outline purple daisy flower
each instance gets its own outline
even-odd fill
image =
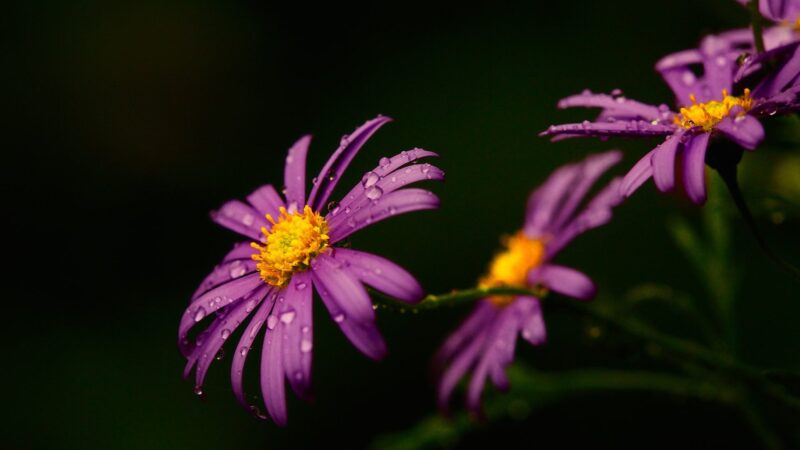
[[[800,18],[800,1],[796,0],[759,0],[759,10],[762,15],[770,20],[777,22],[790,23],[797,25]],[[751,0],[738,0],[736,1],[746,7]]]
[[[196,392],[200,393],[207,370],[225,342],[239,326],[249,320],[233,353],[231,376],[233,392],[240,403],[261,418],[265,418],[245,397],[242,374],[245,362],[259,333],[264,335],[260,374],[261,390],[268,414],[277,424],[284,425],[287,419],[284,383],[286,379],[299,397],[306,398],[310,395],[312,349],[312,292],[316,290],[332,318],[355,347],[369,357],[378,360],[386,354],[385,344],[376,327],[374,311],[365,284],[403,302],[415,303],[423,298],[423,289],[411,274],[391,261],[369,253],[335,246],[358,230],[395,215],[413,211],[437,208],[440,200],[430,191],[413,188],[400,189],[411,183],[424,180],[444,180],[443,170],[429,164],[416,164],[419,159],[438,155],[421,149],[405,151],[391,158],[382,158],[338,204],[327,204],[332,192],[350,162],[372,134],[392,119],[380,116],[369,121],[344,138],[314,181],[310,194],[306,195],[305,161],[311,138],[304,135],[289,151],[286,159],[284,198],[270,185],[262,186],[249,195],[246,202],[231,200],[211,215],[215,222],[244,236],[250,240],[236,245],[198,288],[181,319],[179,329],[179,347],[188,361],[183,375],[187,377],[195,366]],[[214,317],[207,328],[191,341],[189,331],[208,317]]]
[[[746,150],[754,150],[764,138],[764,130],[758,118],[797,110],[800,66],[796,42],[750,58],[742,68],[736,64],[740,52],[719,36],[709,36],[703,40],[699,49],[672,54],[659,61],[656,67],[675,94],[679,108],[677,113],[664,104],[656,106],[624,98],[619,91],[608,95],[586,92],[560,100],[558,108],[581,107],[597,107],[602,109],[598,119],[577,124],[553,125],[540,134],[557,140],[570,137],[622,137],[639,138],[663,136],[667,139],[637,162],[624,178],[621,187],[622,196],[628,197],[652,176],[659,191],[666,192],[675,189],[677,161],[682,161],[684,188],[689,197],[695,204],[704,204],[706,197],[705,174],[706,153],[711,136],[722,136]],[[772,72],[758,79],[749,76],[760,69],[764,60],[776,57],[784,58]],[[753,83],[754,89],[740,88],[743,83]],[[701,76],[696,73],[698,64],[702,70]]]
[[[619,191],[620,178],[616,178],[581,209],[584,197],[598,178],[621,159],[621,152],[612,151],[591,156],[580,162],[564,166],[555,171],[544,184],[529,196],[523,229],[505,241],[506,249],[494,257],[487,275],[480,280],[480,287],[539,287],[580,300],[588,300],[594,297],[597,288],[588,276],[574,269],[552,263],[552,259],[577,235],[611,221],[612,208],[622,201]],[[504,370],[513,361],[517,334],[533,345],[542,345],[546,338],[545,326],[539,301],[537,297],[502,295],[480,299],[467,319],[446,340],[435,357],[435,364],[442,370],[438,386],[438,402],[441,409],[447,409],[448,400],[459,381],[470,370],[472,374],[467,391],[467,406],[475,412],[479,411],[480,399],[487,377],[501,390],[510,386]]]

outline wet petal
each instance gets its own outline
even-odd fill
[[[237,200],[232,200],[227,202],[218,210],[211,213],[211,217],[214,222],[254,240],[259,240],[261,237],[261,227],[266,227],[268,223],[265,218],[251,206]]]
[[[264,185],[257,189],[247,197],[247,201],[258,211],[260,217],[264,218],[268,213],[273,217],[278,217],[280,208],[285,206],[284,201],[272,185]]]
[[[684,186],[687,194],[692,201],[697,204],[703,204],[706,199],[705,172],[705,155],[709,140],[709,133],[702,133],[693,137],[684,144],[685,148],[684,155]]]
[[[389,122],[390,118],[383,116],[379,116],[367,122],[348,136],[343,137],[340,146],[331,156],[318,175],[307,202],[315,211],[320,211],[324,207],[336,185],[347,167],[364,144],[380,127]]]
[[[763,140],[765,136],[765,131],[759,120],[750,115],[745,115],[733,118],[729,117],[720,122],[715,128],[719,132],[745,149],[750,150],[754,150]]]
[[[675,182],[675,164],[677,151],[680,145],[680,138],[682,133],[678,132],[675,135],[668,137],[666,141],[658,146],[654,151],[651,161],[654,181],[658,189],[663,192],[674,190]]]
[[[327,296],[337,305],[339,310],[350,320],[358,322],[370,322],[375,320],[375,315],[370,298],[361,283],[347,272],[345,264],[334,256],[323,253],[319,255],[311,262],[311,274],[321,296]]]
[[[306,135],[299,139],[290,149],[286,158],[284,177],[284,183],[286,187],[286,194],[287,204],[295,204],[297,209],[301,211],[305,203],[305,181],[306,157],[311,139],[311,135]]]
[[[415,303],[423,299],[424,292],[417,280],[408,272],[398,265],[382,257],[368,253],[344,248],[336,248],[335,258],[346,263],[345,270],[355,278],[385,294],[399,300],[411,303]]]
[[[330,227],[330,243],[334,244],[344,239],[353,233],[372,224],[396,215],[402,214],[407,212],[437,208],[440,203],[439,198],[431,192],[426,190],[413,188],[406,188],[383,195],[377,198],[366,207],[358,211],[354,211],[348,219],[342,222],[338,222]]]

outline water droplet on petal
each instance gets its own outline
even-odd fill
[[[295,285],[296,290],[301,291],[299,290],[304,290],[307,286],[308,285],[304,282],[300,281],[301,282],[297,282]]]
[[[368,199],[372,200],[376,200],[380,198],[383,194],[383,190],[379,187],[377,186],[373,186],[368,189],[367,190],[365,194]]]
[[[220,335],[223,340],[225,340],[230,336],[231,332],[229,329],[223,329]]]
[[[380,178],[377,174],[371,171],[368,172],[363,175],[362,180],[362,185],[365,189],[370,187],[376,184]]]
[[[271,330],[275,328],[278,322],[279,318],[273,315],[270,315],[267,319],[267,328]]]
[[[304,333],[308,333],[310,330],[311,329],[307,326],[303,326],[301,331]]]
[[[204,393],[201,385],[196,385],[193,390],[196,395],[202,397]]]
[[[307,353],[311,351],[313,347],[313,345],[312,341],[307,339],[303,339],[300,344],[300,351],[303,353]]]
[[[195,313],[194,319],[196,323],[197,322],[201,321],[206,315],[206,309],[202,307],[198,307]]]
[[[345,318],[344,314],[340,313],[333,317],[333,320],[338,323],[344,322]]]
[[[250,299],[247,303],[246,305],[245,312],[248,313],[252,312],[255,307],[257,302],[256,301],[255,299]]]
[[[237,278],[243,276],[246,271],[246,269],[244,265],[239,262],[238,261],[230,270],[230,277],[233,278]]]
[[[281,314],[280,319],[280,321],[287,325],[291,323],[294,319],[296,315],[295,311],[291,310],[290,310]]]
[[[386,157],[382,157],[379,161],[379,165],[383,168],[387,168],[391,163],[391,161],[390,159]]]
[[[249,350],[249,348],[245,346],[244,346],[240,348],[239,353],[242,356],[240,357],[245,357],[247,354]]]

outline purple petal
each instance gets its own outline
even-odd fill
[[[607,223],[612,219],[612,209],[621,203],[623,199],[620,193],[620,187],[622,180],[618,177],[615,178],[593,198],[582,212],[556,234],[551,242],[546,247],[546,258],[551,258],[573,239],[579,234]]]
[[[666,136],[675,132],[675,125],[669,125],[653,124],[643,121],[622,121],[603,123],[587,121],[579,124],[552,125],[545,131],[539,134],[541,136],[578,136],[601,137],[629,137],[634,138],[645,137]]]
[[[338,250],[333,256],[323,253],[312,260],[311,269],[313,280],[319,291],[321,296],[327,297],[337,305],[339,310],[344,313],[347,319],[358,322],[371,322],[375,320],[375,315],[370,298],[363,286],[358,280],[345,270],[345,263],[336,257]]]
[[[467,407],[477,413],[480,409],[480,399],[489,370],[494,366],[503,367],[512,361],[517,331],[515,311],[511,308],[507,307],[502,309],[491,325],[481,352],[480,359],[471,377],[467,392]]]
[[[574,269],[563,266],[550,264],[546,264],[530,272],[528,278],[528,282],[532,284],[542,284],[548,289],[563,295],[575,298],[581,300],[588,300],[594,297],[596,293],[596,287],[594,283],[588,276]]]
[[[624,197],[629,197],[646,181],[653,175],[653,170],[651,160],[656,150],[651,150],[633,166],[629,172],[624,176],[621,184],[620,185],[620,194]]]
[[[284,370],[282,357],[283,327],[276,327],[272,329],[267,328],[265,335],[264,344],[262,351],[261,368],[261,390],[265,405],[270,416],[277,425],[284,426],[287,422],[287,414],[284,383]]]
[[[224,256],[222,261],[223,263],[230,262],[234,260],[252,260],[252,255],[258,252],[252,247],[250,242],[240,242],[235,244],[234,244],[233,248]]]
[[[632,119],[644,119],[648,121],[657,120],[662,116],[657,106],[649,105],[634,100],[602,94],[585,93],[567,97],[559,101],[558,107],[562,109],[574,107],[589,107],[602,108],[610,111],[606,116],[617,117],[626,117]]]
[[[488,324],[494,319],[500,310],[487,300],[479,300],[476,304],[472,311],[461,325],[453,332],[449,335],[437,352],[434,358],[435,363],[440,366],[444,364],[453,357],[454,354],[462,350],[466,344],[472,340],[473,336],[486,328]]]
[[[688,196],[695,204],[703,204],[706,199],[705,176],[705,155],[709,140],[710,133],[703,133],[694,136],[684,144],[685,149],[684,154],[684,186]]]
[[[259,212],[259,216],[263,218],[269,213],[272,217],[278,217],[280,208],[285,206],[283,199],[280,196],[272,185],[264,185],[257,189],[247,197],[247,201]]]
[[[418,181],[435,180],[439,181],[444,179],[444,172],[436,166],[425,163],[402,168],[383,176],[374,171],[367,172],[360,183],[355,186],[344,198],[336,208],[330,212],[326,218],[331,226],[335,227],[348,220],[350,214],[366,207],[371,203],[385,195],[395,191],[407,185]]]
[[[298,272],[293,275],[291,283],[284,290],[285,299],[278,317],[279,322],[278,326],[283,327],[284,343],[284,366],[286,375],[292,388],[298,396],[304,399],[309,399],[311,384],[311,370],[313,339],[312,316],[312,295],[313,290],[311,278],[307,272]]]
[[[179,342],[183,342],[186,339],[188,331],[195,325],[221,308],[231,304],[235,301],[247,296],[258,287],[263,284],[257,273],[244,276],[222,284],[206,292],[193,300],[181,318],[179,329]]]
[[[247,357],[252,351],[253,343],[268,317],[272,311],[277,295],[271,287],[262,298],[261,304],[251,319],[248,325],[245,329],[237,345],[233,354],[231,369],[231,379],[232,389],[237,400],[243,407],[253,412],[255,411],[252,405],[247,401],[243,387],[243,373],[244,367]]]
[[[654,182],[660,191],[665,192],[673,190],[675,183],[675,166],[676,154],[681,140],[682,132],[678,132],[667,138],[665,142],[656,147],[651,160]]]
[[[791,54],[785,62],[781,65],[779,69],[770,73],[768,77],[753,90],[752,95],[756,98],[768,98],[773,96],[788,87],[790,83],[795,82],[800,72],[800,45],[796,42],[787,48],[793,48]]]
[[[372,224],[393,216],[413,211],[438,208],[440,202],[437,196],[431,192],[426,190],[413,188],[407,188],[382,195],[366,207],[351,213],[348,219],[331,226],[329,233],[330,237],[330,243],[334,244],[344,239],[353,233]]]
[[[554,218],[557,207],[562,203],[564,198],[580,173],[579,167],[575,164],[569,164],[559,168],[550,175],[545,182],[530,195],[527,202],[524,232],[529,236],[537,236],[545,234]]]
[[[290,149],[286,158],[284,177],[284,183],[286,187],[286,194],[287,204],[295,204],[297,210],[302,210],[305,204],[305,179],[306,157],[311,139],[311,135],[307,135],[300,138]]]
[[[256,262],[251,259],[232,259],[215,267],[213,271],[205,277],[191,298],[192,301],[204,293],[220,285],[237,278],[255,273],[256,269]],[[254,251],[250,248],[251,253]]]
[[[217,211],[211,213],[211,217],[213,221],[231,230],[257,241],[261,239],[261,227],[266,227],[268,223],[263,215],[262,215],[251,206],[237,200],[232,200],[227,202]]]
[[[704,80],[711,93],[707,95],[702,90],[697,93],[697,98],[699,102],[704,102],[714,99],[718,99],[723,90],[732,91],[733,85],[733,77],[737,68],[735,64],[740,52],[731,52],[728,42],[714,35],[708,35],[701,42],[700,49],[703,54],[704,74]]]
[[[765,136],[765,131],[759,120],[750,115],[745,115],[734,118],[730,117],[726,118],[716,125],[715,129],[719,132],[745,149],[750,150],[754,150],[763,140]]]
[[[468,344],[460,351],[449,366],[444,372],[437,386],[437,398],[440,409],[446,410],[449,398],[458,382],[475,362],[479,355],[488,336],[487,330],[479,330],[472,338]]]
[[[383,116],[378,116],[355,130],[351,135],[343,137],[339,148],[334,152],[320,172],[309,196],[307,204],[311,206],[313,210],[318,211],[326,204],[333,190],[347,167],[357,153],[366,142],[380,127],[389,122],[390,118]]]
[[[415,278],[403,268],[385,258],[368,253],[344,248],[336,248],[335,253],[335,259],[345,262],[345,270],[358,280],[396,299],[410,303],[415,303],[421,300],[425,292]]]
[[[223,344],[267,294],[270,288],[264,285],[236,304],[229,313],[221,317],[216,318],[212,326],[208,328],[203,344],[197,347],[187,362],[184,372],[184,377],[188,376],[193,366],[197,361],[196,380],[196,386],[202,386],[207,372]]]
[[[584,159],[579,165],[580,171],[578,178],[577,183],[572,186],[565,201],[558,209],[557,216],[554,221],[548,228],[551,232],[555,232],[571,220],[576,209],[596,180],[612,166],[616,164],[621,160],[622,156],[621,152],[615,150],[599,154],[592,155]]]
[[[514,306],[517,309],[520,320],[521,336],[532,345],[540,345],[545,343],[546,339],[546,332],[545,325],[539,301],[533,297],[520,297],[515,301]]]

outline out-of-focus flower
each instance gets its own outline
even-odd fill
[[[344,138],[314,181],[310,194],[306,195],[306,158],[311,136],[304,136],[289,151],[286,159],[283,197],[270,185],[262,186],[247,197],[247,203],[232,199],[212,214],[213,221],[252,240],[236,245],[198,287],[179,323],[179,347],[186,358],[185,377],[196,367],[196,392],[200,393],[207,370],[225,342],[241,324],[249,320],[232,354],[231,381],[234,394],[240,403],[259,417],[265,418],[246,397],[243,388],[243,369],[247,356],[255,350],[253,343],[260,333],[265,336],[260,361],[261,390],[268,414],[277,424],[285,424],[287,419],[284,385],[286,379],[301,399],[310,394],[312,350],[312,292],[316,290],[333,319],[353,345],[370,358],[381,359],[387,349],[375,325],[375,313],[365,285],[405,302],[414,303],[423,298],[423,290],[413,276],[393,262],[373,254],[335,246],[356,231],[390,217],[412,211],[437,208],[439,199],[431,191],[404,187],[412,182],[444,179],[444,172],[429,164],[417,164],[419,159],[437,155],[421,149],[405,151],[391,158],[385,158],[337,203],[328,203],[331,193],[353,158],[373,133],[391,119],[381,116],[369,121]],[[190,339],[189,330],[206,319],[212,318],[206,329]]]
[[[603,109],[596,121],[552,126],[540,134],[558,139],[583,136],[604,138],[617,136],[638,138],[664,136],[666,140],[644,156],[628,173],[621,184],[622,194],[628,197],[652,176],[659,191],[672,191],[675,187],[677,161],[682,160],[684,188],[690,199],[697,204],[704,204],[706,197],[705,174],[706,151],[712,136],[722,136],[746,150],[753,150],[764,140],[764,130],[758,118],[794,111],[800,108],[797,98],[800,66],[796,42],[747,59],[741,68],[738,59],[739,53],[718,36],[709,36],[703,40],[699,48],[669,55],[658,62],[656,67],[673,91],[677,100],[678,112],[671,110],[666,104],[652,105],[625,98],[619,91],[607,95],[588,92],[565,98],[559,102],[559,108],[580,107],[597,107]],[[770,73],[757,78],[748,76],[758,71],[766,58],[783,56],[783,60]],[[754,86],[751,91],[744,84]]]
[[[562,248],[580,233],[610,221],[613,207],[620,203],[619,187],[620,179],[616,178],[585,205],[583,201],[595,181],[622,157],[618,151],[590,156],[581,162],[561,167],[552,174],[545,183],[530,195],[523,228],[505,241],[505,249],[492,260],[488,274],[479,281],[480,287],[526,287],[541,288],[581,300],[590,300],[595,294],[595,285],[588,276],[572,268],[554,264],[552,260]],[[462,325],[447,338],[435,357],[435,361],[441,372],[438,388],[438,401],[441,408],[446,409],[449,398],[460,379],[470,370],[471,376],[467,393],[467,406],[474,411],[479,411],[481,394],[488,376],[500,390],[509,387],[505,369],[513,361],[517,334],[533,345],[543,344],[546,338],[545,327],[538,297],[523,295],[500,295],[479,299],[474,309]]]

